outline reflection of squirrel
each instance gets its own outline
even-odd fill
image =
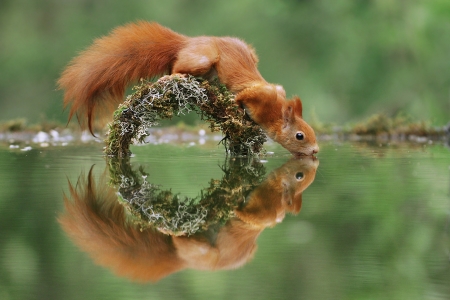
[[[96,263],[110,268],[118,275],[139,281],[155,281],[186,268],[202,270],[218,270],[238,268],[251,260],[257,248],[256,241],[259,235],[266,227],[275,225],[283,220],[285,212],[297,213],[301,210],[302,193],[314,180],[318,163],[314,158],[293,159],[275,170],[247,197],[245,205],[235,210],[237,217],[230,220],[223,226],[214,225],[205,232],[188,236],[174,236],[166,235],[153,229],[148,229],[141,231],[139,227],[128,222],[124,207],[117,200],[116,190],[103,181],[96,185],[90,173],[87,179],[81,178],[76,187],[70,186],[71,201],[65,198],[66,211],[58,218],[65,231],[80,248],[90,254]]]
[[[142,78],[152,78],[168,73],[179,73],[210,78],[217,76],[236,96],[237,103],[244,107],[254,121],[264,129],[269,136],[295,155],[302,154],[311,155],[318,152],[315,135],[312,129],[302,118],[302,102],[297,96],[291,101],[286,101],[284,89],[280,86],[267,83],[257,69],[257,56],[252,48],[237,38],[225,37],[188,37],[177,33],[156,23],[140,22],[116,28],[110,35],[96,40],[92,46],[73,59],[62,75],[58,82],[60,88],[65,90],[64,105],[71,105],[70,116],[77,114],[83,124],[86,115],[89,130],[92,132],[93,121],[99,108],[114,109],[117,104],[123,101],[123,95],[127,85]]]
[[[302,202],[302,193],[314,180],[319,161],[315,159],[303,158],[305,159],[292,159],[277,169],[271,172],[265,180],[256,189],[252,191],[248,197],[248,201],[245,206],[235,211],[238,218],[247,223],[262,227],[269,227],[281,222],[285,218],[285,211],[296,214],[301,210]]]

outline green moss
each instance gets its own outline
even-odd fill
[[[401,136],[404,137],[415,136],[433,138],[443,138],[447,135],[446,130],[446,126],[440,127],[433,127],[427,122],[414,120],[413,118],[400,114],[394,117],[389,117],[383,114],[374,114],[368,118],[357,123],[348,123],[342,126],[334,126],[330,124],[325,124],[317,120],[317,118],[313,118],[311,125],[318,135],[323,134],[333,134],[352,135],[371,137],[376,137],[381,135],[392,138]]]
[[[79,128],[75,125],[71,125],[50,120],[44,119],[37,123],[31,124],[24,118],[17,118],[19,119],[14,119],[0,122],[0,132],[13,132],[17,133],[30,132],[36,132],[43,131],[48,132],[51,130],[59,130],[63,128],[69,128],[74,131]]]
[[[105,151],[107,155],[117,157],[125,157],[130,155],[129,146],[134,143],[143,143],[148,135],[148,128],[157,125],[160,119],[169,119],[175,116],[188,113],[194,111],[201,115],[202,119],[209,123],[211,131],[222,131],[224,135],[222,142],[227,150],[233,155],[249,155],[260,154],[263,150],[262,146],[266,139],[265,134],[260,127],[249,118],[242,109],[237,106],[234,100],[234,95],[216,81],[211,82],[190,76],[173,75],[161,77],[157,82],[144,81],[134,88],[135,92],[126,99],[115,112],[113,122],[109,124],[108,134]]]
[[[431,136],[439,134],[439,130],[432,127],[424,121],[414,121],[407,117],[402,115],[399,115],[393,118],[389,118],[386,116],[381,114],[377,114],[364,121],[356,124],[352,127],[351,132],[360,135],[377,135],[381,134],[402,135]]]
[[[16,119],[5,122],[1,124],[1,130],[3,131],[7,131],[14,132],[23,131],[26,127],[26,120],[21,118],[20,119]]]

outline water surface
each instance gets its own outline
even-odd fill
[[[220,147],[204,145],[148,145],[131,149],[135,154],[128,165],[140,178],[164,191],[184,197],[200,199],[210,185],[221,186],[226,196],[235,195],[245,198],[235,207],[236,215],[205,232],[185,237],[173,237],[152,229],[139,230],[139,225],[119,225],[132,219],[128,213],[125,219],[107,213],[105,207],[124,210],[117,198],[118,187],[111,186],[109,162],[103,157],[100,144],[39,148],[23,151],[2,146],[0,152],[0,299],[331,299],[450,299],[450,231],[449,227],[450,197],[450,150],[442,145],[375,145],[328,142],[322,144],[317,161],[293,161],[288,153],[274,144],[267,147],[275,153],[259,160],[229,160]],[[57,220],[69,213],[64,206],[64,194],[71,204],[78,202],[91,204],[71,214],[81,213],[69,227],[63,228]],[[92,218],[91,212],[104,216],[101,234]],[[86,197],[90,178],[95,187],[93,197]],[[75,190],[71,195],[70,184]]]

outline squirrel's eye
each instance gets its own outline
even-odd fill
[[[296,179],[299,180],[303,179],[304,175],[304,173],[302,172],[297,172],[295,175]]]
[[[299,140],[303,140],[304,138],[304,134],[302,132],[298,132],[297,134],[296,132],[296,139]]]

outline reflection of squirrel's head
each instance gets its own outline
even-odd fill
[[[319,161],[313,157],[304,157],[300,159],[293,158],[283,165],[269,174],[268,178],[247,197],[246,201],[242,207],[236,210],[236,215],[245,222],[262,227],[272,226],[282,221],[286,211],[292,213],[296,214],[300,211],[302,204],[302,193],[314,180]]]

